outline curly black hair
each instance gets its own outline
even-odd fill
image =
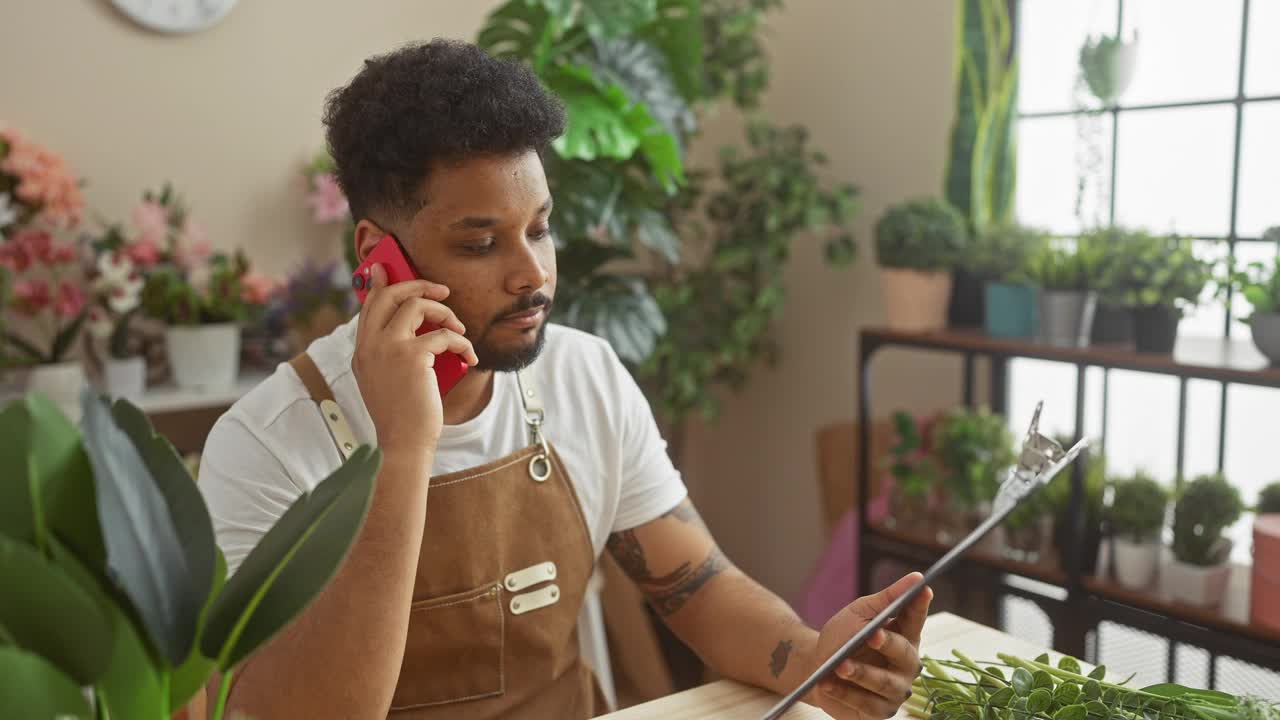
[[[561,101],[545,89],[531,69],[519,62],[495,58],[471,43],[438,38],[429,42],[408,44],[390,52],[367,59],[359,73],[346,85],[328,94],[323,115],[329,150],[336,162],[338,182],[346,194],[354,219],[369,218],[372,211],[405,217],[426,201],[418,195],[431,169],[443,162],[455,162],[476,154],[506,155],[529,150],[540,152],[564,131],[565,117]]]

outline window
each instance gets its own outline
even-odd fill
[[[1280,43],[1280,0],[1019,0],[1016,16],[1020,67],[1017,212],[1019,220],[1068,238],[1091,224],[1110,222],[1193,236],[1201,255],[1220,261],[1272,260],[1277,248],[1259,240],[1265,228],[1280,224]],[[1264,485],[1280,477],[1270,449],[1280,390],[1231,385],[1190,380],[1186,395],[1186,435],[1182,477],[1222,469],[1251,505]],[[1177,471],[1178,380],[1142,373],[1090,369],[1087,374],[1085,432],[1105,439],[1110,470],[1126,474],[1142,467],[1172,485]],[[1074,426],[1075,369],[1049,362],[1019,360],[1010,364],[1010,427],[1021,432],[1038,398],[1046,400],[1044,425],[1054,432],[1070,432]],[[1132,79],[1113,108],[1104,108],[1078,83],[1078,50],[1089,36],[1118,33],[1125,41],[1138,37]],[[1249,341],[1248,327],[1235,320],[1249,310],[1238,295],[1228,302],[1205,302],[1183,321],[1179,334]],[[1236,562],[1249,562],[1251,516],[1247,516],[1231,531]],[[1087,190],[1076,197],[1081,178]]]

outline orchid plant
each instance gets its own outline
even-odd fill
[[[0,345],[22,365],[59,363],[64,360],[82,331],[87,312],[85,287],[79,265],[80,255],[74,244],[56,240],[50,232],[42,229],[26,228],[17,231],[0,245],[0,264],[11,278],[4,309],[17,317],[21,326],[30,329],[25,335],[15,327],[6,327],[0,337]]]
[[[344,228],[342,238],[345,258],[349,269],[354,270],[357,264],[354,254],[354,224],[352,220],[348,201],[337,179],[336,168],[334,161],[327,151],[322,150],[315,155],[303,172],[307,185],[306,203],[310,207],[313,221],[319,225],[342,224]]]
[[[79,223],[84,204],[80,189],[80,181],[61,156],[25,138],[21,132],[11,127],[0,128],[0,238],[8,238],[28,227],[51,229],[72,229]]]

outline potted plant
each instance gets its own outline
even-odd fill
[[[1128,588],[1141,589],[1150,587],[1155,577],[1162,549],[1161,532],[1164,526],[1169,495],[1165,488],[1144,472],[1138,472],[1131,476],[1112,480],[1114,493],[1109,515],[1115,564],[1115,575],[1120,583]]]
[[[1104,535],[1106,483],[1106,467],[1104,454],[1096,450],[1096,445],[1085,448],[1075,463],[1083,468],[1083,510],[1079,529],[1075,526],[1076,516],[1071,513],[1072,482],[1065,480],[1052,482],[1041,491],[1047,498],[1053,518],[1053,544],[1060,558],[1064,558],[1070,548],[1078,547],[1081,573],[1092,575],[1096,572],[1099,553]],[[1065,448],[1073,446],[1078,439],[1064,434],[1054,439]]]
[[[1129,305],[1134,308],[1135,346],[1138,352],[1169,353],[1174,349],[1178,325],[1186,309],[1198,304],[1201,294],[1212,278],[1212,263],[1196,257],[1190,240],[1176,236],[1131,239],[1132,246],[1127,251],[1126,268],[1115,271],[1126,276],[1124,295]]]
[[[12,276],[9,285],[6,307],[0,309],[11,314],[14,323],[7,323],[0,340],[13,364],[27,369],[26,390],[47,394],[69,417],[77,418],[79,393],[86,380],[82,362],[75,354],[87,314],[86,296],[77,248],[72,244],[55,240],[49,231],[27,228],[13,233],[9,239],[0,244],[0,262]]]
[[[1252,306],[1251,313],[1241,319],[1250,326],[1252,339],[1258,350],[1274,365],[1280,364],[1280,255],[1269,264],[1259,262],[1250,263],[1242,270],[1232,271],[1229,275],[1229,282]],[[1280,225],[1269,229],[1263,236],[1274,245],[1280,244]]]
[[[81,398],[83,421],[79,430],[42,395],[31,394],[0,409],[1,456],[6,467],[28,467],[27,481],[0,484],[0,587],[25,589],[0,604],[0,620],[7,642],[0,646],[0,696],[6,699],[6,718],[169,718],[203,702],[204,687],[214,672],[221,672],[221,690],[210,718],[220,720],[235,670],[293,621],[327,585],[343,561],[366,517],[380,460],[379,451],[363,445],[342,466],[291,505],[229,579],[202,494],[171,444],[155,432],[145,414],[126,400],[106,401],[85,390]]]
[[[137,400],[146,389],[147,363],[133,332],[133,323],[140,309],[142,291],[145,281],[143,273],[157,259],[149,258],[146,249],[139,253],[127,237],[124,228],[117,224],[106,227],[101,237],[88,237],[91,287],[88,327],[90,337],[103,345],[100,351],[91,343],[87,344],[93,356],[101,355],[101,384],[103,391],[109,395]]]
[[[1090,335],[1090,343],[1100,345],[1114,344],[1131,347],[1135,341],[1133,294],[1137,281],[1133,274],[1133,263],[1143,256],[1158,241],[1144,230],[1113,226],[1093,228],[1083,233],[1077,242],[1080,251],[1089,256],[1095,274],[1090,283],[1098,295]]]
[[[964,217],[946,202],[931,198],[912,200],[889,207],[875,226],[876,250],[888,327],[909,332],[931,331],[945,328],[952,281],[952,271],[960,259],[967,240]]]
[[[1003,551],[1006,556],[1029,563],[1037,562],[1048,546],[1052,533],[1053,518],[1049,498],[1042,489],[1026,499],[1008,515],[1003,523]]]
[[[1255,509],[1256,515],[1276,514],[1280,514],[1280,481],[1275,481],[1263,488],[1259,495],[1259,500]]]
[[[352,317],[354,296],[350,289],[349,276],[339,270],[337,263],[317,264],[309,260],[288,277],[284,284],[274,296],[267,312],[266,324],[270,327],[283,329],[289,338],[291,352],[301,352],[318,338],[326,335]]]
[[[1076,347],[1086,345],[1090,334],[1097,294],[1089,288],[1093,271],[1090,261],[1091,255],[1081,249],[1056,246],[1045,246],[1031,258],[1029,272],[1032,282],[1039,288],[1040,320],[1039,337],[1051,345]]]
[[[969,273],[982,283],[981,322],[987,334],[996,337],[1032,337],[1038,322],[1038,309],[1035,288],[1029,284],[1027,275],[1030,259],[1047,241],[1047,233],[1040,229],[1018,224],[1008,223],[987,226],[975,234],[963,262]]]
[[[895,442],[891,449],[886,464],[889,475],[893,478],[893,487],[889,499],[889,513],[887,521],[890,525],[911,528],[926,526],[929,521],[931,495],[938,482],[938,470],[936,462],[929,454],[924,432],[914,416],[906,411],[897,411],[892,417],[895,434]]]
[[[1078,62],[1084,82],[1092,94],[1106,106],[1113,105],[1126,90],[1132,80],[1136,63],[1138,43],[1138,34],[1135,29],[1131,40],[1125,41],[1118,36],[1104,34],[1088,37],[1079,50]]]
[[[1173,559],[1168,568],[1168,587],[1174,599],[1196,606],[1215,606],[1220,603],[1230,571],[1228,559],[1233,543],[1222,533],[1239,518],[1244,508],[1239,491],[1220,474],[1200,475],[1183,488],[1175,503],[1173,523]]]
[[[945,515],[938,524],[940,538],[945,542],[954,541],[976,527],[987,514],[1008,468],[1016,462],[1013,437],[1004,418],[986,408],[954,408],[943,415],[936,429],[936,453],[941,472],[941,485],[947,500]]]

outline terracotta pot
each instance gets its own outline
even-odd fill
[[[924,271],[909,269],[880,267],[881,287],[886,316],[886,323],[890,329],[906,332],[926,332],[946,328],[948,307],[952,286],[952,275],[945,271]]]

